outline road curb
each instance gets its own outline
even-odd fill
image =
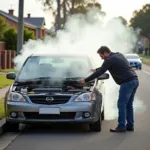
[[[0,134],[1,136],[4,132],[4,128],[6,121],[6,119],[2,119],[1,121],[0,119]]]

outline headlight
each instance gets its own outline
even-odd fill
[[[84,102],[96,100],[95,95],[95,94],[91,92],[92,93],[86,93],[82,94],[75,99],[74,101],[77,102]]]
[[[7,97],[8,101],[17,102],[25,102],[25,100],[22,95],[18,93],[10,92],[8,95],[8,99]]]

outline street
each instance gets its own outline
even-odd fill
[[[150,111],[150,88],[149,90],[150,82],[150,66],[143,65],[143,70],[137,70],[140,82],[140,85],[138,89],[137,94],[138,99],[142,100],[147,109],[143,112],[137,112],[135,116],[135,132],[117,133],[109,133],[109,129],[116,126],[116,120],[112,121],[103,121],[102,127],[102,131],[99,133],[94,133],[86,132],[85,127],[81,127],[76,125],[66,125],[64,124],[55,126],[57,125],[45,126],[47,125],[39,126],[34,126],[36,125],[24,127],[23,128],[21,133],[7,133],[0,137],[0,150],[6,147],[5,150],[27,150],[25,149],[32,150],[60,150],[58,149],[65,150],[74,150],[78,149],[83,150],[127,150],[150,150],[150,116],[149,118]]]

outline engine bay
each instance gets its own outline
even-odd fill
[[[80,84],[79,82],[79,78],[73,79],[69,79],[68,77],[68,79],[61,81],[63,80],[41,80],[29,82],[30,81],[24,82],[17,82],[14,84],[13,91],[21,93],[32,94],[65,94],[71,94],[84,93],[91,90],[92,85],[93,87],[94,82],[84,83],[86,84]]]

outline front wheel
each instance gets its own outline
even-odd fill
[[[142,68],[143,67],[139,67],[140,71]]]
[[[89,125],[90,131],[99,132],[101,131],[101,114],[99,118],[100,119],[97,119],[99,120],[94,123]]]

